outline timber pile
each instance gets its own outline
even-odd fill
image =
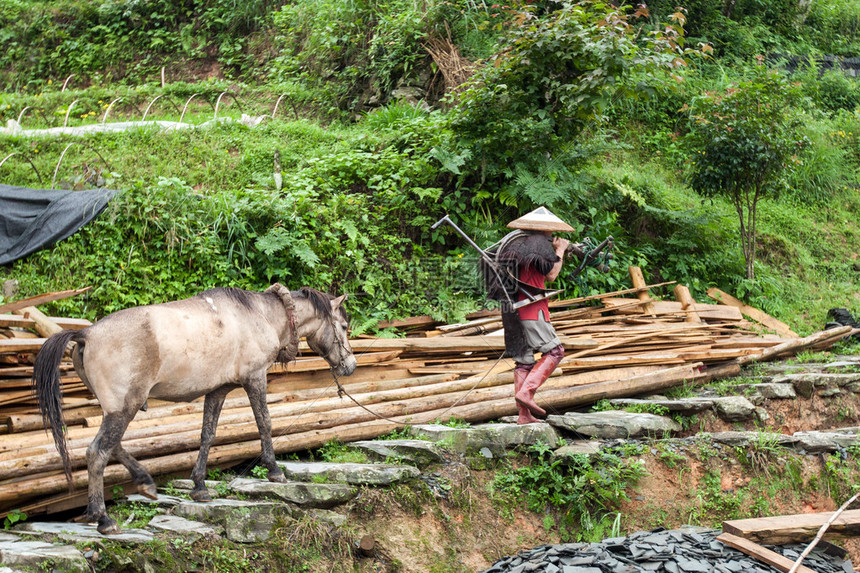
[[[351,341],[359,366],[353,375],[341,381],[349,394],[366,409],[338,393],[327,364],[304,347],[301,357],[284,367],[276,364],[270,372],[268,398],[277,454],[318,447],[332,440],[349,441],[373,438],[402,426],[456,418],[477,422],[517,413],[512,396],[513,362],[499,358],[504,347],[499,314],[486,311],[473,315],[466,324],[442,325],[427,317],[415,317],[379,326],[398,328],[405,336],[395,339],[361,337]],[[535,398],[549,412],[590,404],[602,398],[617,398],[660,391],[687,381],[701,381],[737,374],[743,362],[788,354],[813,345],[828,346],[852,332],[850,327],[821,332],[805,339],[797,338],[786,326],[715,291],[722,304],[696,304],[683,286],[675,286],[676,301],[652,300],[648,290],[660,285],[645,285],[637,269],[631,269],[634,288],[596,296],[552,302],[553,321],[566,348],[566,357]],[[99,428],[101,410],[67,363],[63,364],[64,407],[74,471],[75,492],[69,493],[57,452],[37,412],[28,387],[34,355],[51,332],[61,328],[84,328],[86,321],[45,317],[33,306],[83,291],[66,291],[0,307],[0,515],[16,508],[32,514],[86,506],[85,450]],[[203,401],[177,404],[150,400],[146,411],[140,411],[124,436],[124,447],[155,476],[187,475],[197,458]],[[260,449],[255,421],[243,391],[237,390],[227,397],[209,459],[210,467],[223,467],[257,457]],[[105,473],[106,485],[129,483],[124,467],[111,463]],[[764,323],[777,334],[761,334]]]

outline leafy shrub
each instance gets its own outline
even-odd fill
[[[556,513],[560,536],[563,541],[602,539],[614,522],[613,512],[620,502],[628,500],[627,490],[646,474],[641,460],[630,461],[606,449],[591,457],[579,454],[562,459],[552,459],[551,451],[546,445],[538,444],[529,450],[532,457],[530,465],[521,467],[508,472],[498,472],[492,486],[497,490],[522,500],[531,511],[542,512],[551,509]]]

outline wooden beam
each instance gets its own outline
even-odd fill
[[[35,320],[22,316],[6,314],[0,315],[0,327],[34,328],[36,324]],[[79,330],[92,325],[90,321],[86,319],[79,319],[63,317],[49,317],[49,319],[65,329],[70,329]]]
[[[752,362],[759,362],[769,360],[786,353],[794,353],[808,347],[827,342],[833,343],[855,330],[850,326],[844,326],[818,332],[804,338],[797,338],[767,349],[761,353],[741,357],[737,359],[739,364],[746,364]]]
[[[445,337],[423,338],[384,338],[351,340],[350,344],[354,351],[384,351],[401,350],[407,352],[441,351],[458,352],[493,351],[505,349],[504,339],[500,336],[473,336],[451,338]],[[598,345],[595,341],[585,338],[562,336],[561,340],[566,349],[576,349],[591,348]]]
[[[831,517],[833,512],[801,514],[727,521],[723,522],[723,531],[755,542],[778,545],[782,544],[808,541],[812,539],[824,523]],[[855,537],[860,535],[860,509],[845,511],[835,519],[828,529],[826,536],[831,537]]]
[[[646,285],[643,274],[640,267],[630,266],[628,270],[634,287],[641,289],[645,289]],[[636,293],[637,298],[644,303],[644,310],[645,314],[655,317],[653,305],[647,289],[645,290],[641,290]]]
[[[62,331],[64,329],[34,306],[29,306],[24,308],[13,310],[14,313],[30,319],[34,321],[34,328],[39,335],[47,338]]]
[[[788,325],[768,315],[762,311],[746,304],[727,293],[714,287],[707,290],[707,295],[723,304],[738,308],[742,314],[747,316],[753,320],[773,330],[784,337],[796,338],[799,336],[792,331]]]
[[[783,556],[752,541],[734,535],[729,533],[724,533],[716,537],[716,539],[766,564],[786,573],[793,567],[794,561]],[[801,565],[796,571],[799,573],[816,573],[815,571],[807,567]]]
[[[79,295],[91,289],[93,287],[86,287],[84,288],[43,294],[2,305],[0,305],[0,314],[10,313],[16,310],[31,306],[35,306]]]
[[[701,322],[701,319],[695,310],[695,302],[691,295],[687,286],[678,284],[674,287],[673,292],[676,298],[676,300],[680,302],[682,310],[689,310],[689,311],[685,318],[685,322],[692,323],[697,323]]]

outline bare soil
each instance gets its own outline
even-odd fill
[[[661,527],[672,528],[687,524],[719,527],[723,520],[758,516],[833,511],[848,495],[847,484],[860,477],[860,467],[855,459],[838,466],[843,473],[833,474],[833,462],[828,455],[801,455],[788,450],[762,451],[751,457],[724,446],[720,449],[705,441],[684,443],[674,440],[650,442],[641,456],[648,475],[627,492],[630,500],[620,506],[622,534]],[[358,567],[364,571],[477,571],[487,568],[498,559],[539,545],[563,542],[549,515],[528,511],[522,504],[505,504],[493,499],[489,486],[496,472],[504,470],[504,462],[488,470],[469,469],[465,463],[454,463],[441,468],[442,475],[450,480],[452,487],[446,499],[418,499],[406,485],[388,490],[367,490],[350,507],[350,520],[357,536],[372,535],[378,544],[375,556],[359,558]],[[766,422],[726,423],[710,413],[701,417],[687,433],[766,429],[787,433],[858,425],[859,399],[855,394],[844,394],[831,398],[818,397],[768,401],[762,405],[771,417]],[[860,539],[841,542],[855,563],[860,563]]]

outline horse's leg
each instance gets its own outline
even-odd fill
[[[234,387],[230,386],[223,386],[205,395],[203,420],[201,436],[201,445],[196,463],[192,471],[191,476],[194,486],[190,494],[191,498],[197,501],[212,501],[204,482],[208,456],[210,448],[214,440],[217,424],[226,395]]]
[[[130,414],[123,412],[105,413],[102,423],[94,440],[87,449],[86,454],[88,469],[88,503],[86,515],[89,520],[98,522],[98,531],[103,534],[119,533],[119,529],[113,519],[107,514],[104,497],[104,469],[112,454],[120,444],[123,435],[136,410]]]
[[[157,499],[157,490],[154,480],[144,467],[119,444],[115,449],[113,453],[114,458],[126,467],[130,474],[134,483],[137,485],[138,493],[152,499]]]
[[[283,471],[276,463],[271,434],[271,422],[266,399],[266,376],[264,372],[262,375],[253,377],[244,384],[259,430],[261,441],[261,465],[268,469],[268,480],[275,482],[286,482]]]

